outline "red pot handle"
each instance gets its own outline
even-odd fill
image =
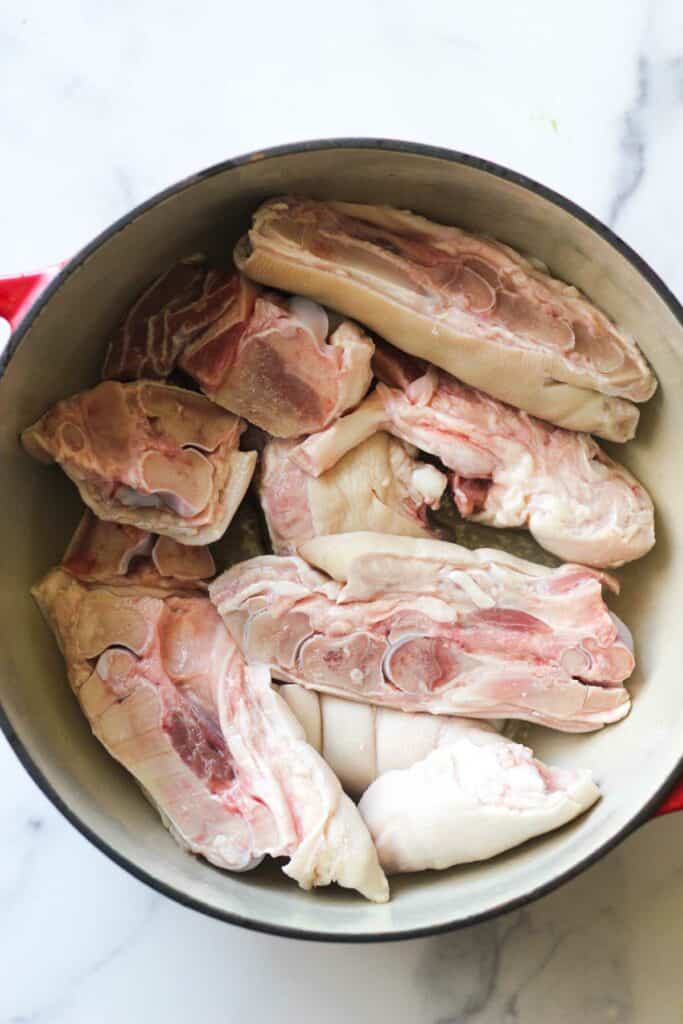
[[[669,813],[676,811],[683,811],[683,778],[675,785],[673,789],[655,812],[653,816],[654,817]]]
[[[0,277],[0,318],[9,324],[10,329],[14,330],[35,300],[63,266],[59,264],[34,273],[10,277]]]
[[[12,277],[0,277],[0,328],[2,319],[6,320],[13,331],[38,296],[58,272],[63,264],[59,264],[34,273]],[[683,809],[683,779],[681,779],[655,812],[653,817]],[[4,339],[0,330],[0,351]]]

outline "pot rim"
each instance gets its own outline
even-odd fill
[[[651,286],[683,328],[683,306],[651,266],[609,227],[566,196],[521,173],[489,160],[447,148],[392,139],[364,137],[340,137],[283,144],[225,160],[180,180],[136,206],[111,224],[68,261],[36,300],[11,336],[0,358],[0,380],[24,336],[55,293],[74,271],[107,241],[151,208],[197,184],[233,168],[293,154],[338,149],[355,149],[405,153],[444,160],[481,171],[510,182],[552,203],[585,224],[620,254]],[[666,780],[638,812],[597,849],[579,860],[570,868],[522,895],[499,903],[489,909],[445,923],[403,930],[374,933],[356,932],[339,933],[263,923],[235,913],[220,910],[162,881],[134,863],[104,840],[65,803],[33,760],[0,704],[0,726],[15,754],[31,778],[62,815],[97,849],[135,878],[184,906],[216,919],[262,933],[303,940],[344,943],[384,942],[413,939],[446,933],[491,919],[525,905],[554,890],[600,860],[648,819],[683,774],[683,753]]]

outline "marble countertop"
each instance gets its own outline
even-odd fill
[[[566,194],[610,224],[645,257],[679,295],[683,293],[683,206],[677,196],[683,148],[683,6],[676,0],[580,0],[557,6],[542,0],[465,4],[457,0],[347,0],[328,21],[316,0],[235,5],[213,0],[191,6],[170,0],[120,0],[115,4],[25,1],[0,6],[0,187],[0,273],[34,269],[65,257],[134,204],[192,170],[241,152],[304,138],[355,135],[395,137],[443,145],[498,160]],[[0,1024],[103,1024],[177,1022],[367,1021],[491,1024],[597,1022],[680,1024],[683,1019],[683,813],[649,823],[594,868],[554,894],[510,916],[444,937],[368,947],[300,943],[246,932],[199,916],[146,889],[87,844],[42,796],[0,738]]]

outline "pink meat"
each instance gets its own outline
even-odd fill
[[[204,257],[200,254],[181,260],[155,280],[141,295],[133,305],[110,342],[103,370],[103,377],[121,380],[136,380],[141,378],[164,379],[172,372],[183,348],[200,333],[206,330],[215,320],[237,314],[242,320],[247,319],[253,309],[256,289],[230,271],[209,268]]]
[[[108,381],[57,403],[40,420],[21,434],[25,450],[42,461],[56,461],[76,484],[85,503],[99,518],[141,528],[192,545],[209,543],[221,537],[243,497],[255,468],[256,452],[239,452],[239,439],[244,427],[242,421],[200,396],[184,389],[147,381],[124,384]]]
[[[330,470],[316,479],[304,471],[289,456],[296,446],[296,440],[269,440],[262,453],[258,481],[259,498],[264,512],[274,551],[279,554],[294,553],[301,543],[316,536],[362,530],[427,537],[431,533],[426,509],[438,507],[447,482],[446,477],[434,467],[414,458],[402,443],[384,433],[378,433],[353,449]]]
[[[153,587],[176,591],[205,589],[205,581],[216,573],[214,560],[208,547],[182,545],[167,537],[159,537],[137,527],[98,520],[90,511],[86,509],[62,560],[61,567],[84,583],[113,583],[126,586]]]
[[[617,624],[602,599],[600,575],[571,564],[552,571],[490,551],[471,552],[438,542],[388,538],[393,543],[436,545],[450,550],[446,560],[371,552],[372,544],[381,544],[381,538],[374,538],[343,587],[297,557],[262,556],[233,567],[210,585],[210,596],[247,659],[269,664],[276,678],[338,695],[405,710],[480,717],[514,717],[569,731],[587,731],[625,716],[630,703],[622,683],[633,671],[632,651],[619,639]],[[329,538],[330,546],[345,542],[345,538]]]
[[[313,476],[325,471],[362,438],[382,429],[438,457],[451,472],[452,495],[462,516],[493,527],[526,527],[542,546],[563,559],[596,566],[617,566],[644,555],[655,543],[654,510],[648,493],[626,469],[610,459],[589,435],[563,430],[523,413],[459,382],[452,376],[384,345],[378,347],[372,364],[380,381],[375,392],[354,412],[323,432],[304,440],[290,458]]]
[[[217,403],[243,417],[277,437],[294,437],[322,429],[362,399],[371,382],[372,341],[354,324],[346,320],[328,337],[330,323],[323,308],[306,299],[294,298],[288,300],[274,293],[266,293],[256,298],[255,304],[244,303],[239,320],[232,308],[186,348],[179,361],[181,367],[198,382],[204,392]],[[244,290],[253,291],[253,285],[235,275]]]
[[[305,888],[334,881],[360,890],[372,900],[387,900],[388,888],[367,830],[330,769],[304,740],[302,730],[272,686],[265,667],[247,667],[208,598],[198,595],[149,596],[123,588],[84,585],[61,569],[55,569],[33,591],[63,650],[71,685],[94,732],[108,751],[130,771],[159,809],[175,838],[187,849],[226,869],[248,870],[266,855],[290,857],[285,871]]]
[[[629,403],[648,400],[657,383],[633,338],[617,327],[578,290],[552,277],[541,263],[527,259],[504,244],[391,207],[341,202],[323,202],[296,196],[281,196],[265,202],[254,215],[251,230],[235,248],[237,266],[262,284],[295,290],[357,319],[405,351],[428,359],[470,384],[558,425],[597,433],[612,440],[626,440],[635,433],[638,411]]]

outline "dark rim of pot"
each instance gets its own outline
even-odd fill
[[[336,149],[359,149],[406,153],[444,160],[476,169],[519,186],[566,211],[604,239],[644,277],[683,327],[683,307],[653,269],[611,229],[571,200],[528,177],[494,162],[449,149],[397,140],[366,138],[331,138],[277,146],[224,161],[183,179],[137,206],[101,233],[66,264],[37,299],[12,335],[0,359],[0,378],[25,334],[58,289],[99,247],[152,207],[214,176],[243,165],[299,153]],[[419,938],[448,932],[487,920],[525,905],[552,891],[598,861],[652,815],[683,772],[683,755],[666,781],[629,822],[596,850],[544,884],[531,889],[521,896],[501,902],[485,911],[442,924],[373,934],[329,932],[282,926],[253,920],[237,914],[222,911],[163,882],[123,856],[99,836],[67,806],[35,763],[15,732],[4,710],[0,706],[0,725],[15,753],[32,779],[69,822],[98,849],[130,874],[176,902],[211,917],[256,931],[296,939],[332,942],[377,942]]]

